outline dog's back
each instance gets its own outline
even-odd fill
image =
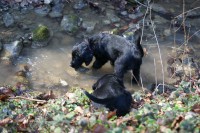
[[[97,108],[104,106],[110,109],[111,110],[117,109],[117,115],[120,116],[124,115],[129,112],[132,100],[132,98],[130,92],[126,91],[122,81],[119,79],[118,79],[116,75],[112,74],[107,74],[98,80],[93,86],[94,92],[91,94],[85,91],[84,93],[93,101],[93,106]]]

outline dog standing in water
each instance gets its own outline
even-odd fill
[[[84,62],[86,66],[90,64],[94,56],[95,60],[92,67],[95,69],[99,69],[100,68],[108,61],[110,61],[111,65],[114,65],[114,74],[123,81],[124,74],[129,70],[132,70],[134,77],[132,80],[133,83],[138,83],[140,80],[140,67],[142,63],[142,58],[144,55],[143,48],[141,47],[140,40],[140,35],[136,34],[135,41],[136,39],[135,43],[132,43],[124,38],[120,36],[107,33],[100,33],[92,36],[78,44],[73,47],[72,54],[71,68],[77,69],[81,67]]]

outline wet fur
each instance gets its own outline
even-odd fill
[[[120,36],[106,33],[100,33],[92,36],[73,47],[72,53],[72,57],[71,66],[76,69],[78,69],[84,63],[89,66],[94,56],[95,60],[92,67],[95,69],[98,69],[102,67],[106,62],[110,61],[111,65],[115,66],[114,67],[114,72],[118,77],[119,78],[123,80],[124,75],[128,70],[132,70],[133,74],[134,74],[135,78],[133,78],[133,83],[138,83],[136,82],[140,80],[140,67],[142,63],[142,58],[144,55],[143,49],[140,44],[140,37],[137,36],[136,41],[135,43],[132,43]]]
[[[90,98],[93,102],[96,102],[92,105],[96,105],[95,103],[101,104],[103,105],[111,111],[117,110],[116,111],[116,115],[119,116],[123,116],[129,113],[131,107],[132,97],[130,93],[131,92],[126,91],[126,90],[123,84],[123,80],[122,82],[116,75],[112,74],[107,74],[100,78],[93,86],[94,93],[90,94],[86,91],[84,91],[85,95]]]

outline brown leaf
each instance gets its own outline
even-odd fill
[[[0,99],[1,101],[5,101],[7,99],[12,96],[14,96],[14,93],[11,88],[1,87],[0,90]]]
[[[196,113],[200,114],[200,104],[196,103],[198,104],[196,104],[192,107],[192,111]]]
[[[117,123],[116,121],[117,126],[121,125],[122,123],[130,121],[135,123],[137,120],[133,120],[135,119],[131,116],[130,117],[124,118],[124,117],[117,119]]]
[[[19,114],[15,119],[15,122],[18,123],[23,123],[24,119],[25,121],[25,116],[23,114]]]
[[[95,124],[92,129],[92,133],[105,133],[106,131],[106,129],[103,125],[99,124]]]
[[[52,89],[51,91],[48,92],[50,93],[43,93],[37,96],[36,99],[42,100],[46,100],[46,101],[50,99],[55,99],[56,97],[53,93]]]
[[[183,116],[179,116],[177,117],[176,117],[171,126],[172,129],[177,129],[179,126],[179,124],[183,119],[184,121],[184,117]]]
[[[2,120],[0,120],[0,126],[4,126],[9,123],[12,123],[14,121],[10,118],[8,117]]]
[[[108,120],[114,116],[116,115],[116,110],[109,112],[107,116],[107,118]]]

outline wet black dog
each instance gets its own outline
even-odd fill
[[[90,64],[93,58],[94,55],[95,59],[95,62],[94,60],[93,67],[94,69],[98,69],[102,67],[107,61],[110,61],[111,65],[114,65],[114,73],[121,79],[123,79],[124,75],[128,70],[132,70],[133,74],[134,74],[135,78],[133,78],[133,83],[138,83],[136,82],[140,80],[140,67],[142,63],[142,58],[144,55],[143,49],[140,44],[140,35],[136,35],[135,40],[136,43],[132,43],[124,38],[120,36],[107,33],[100,33],[90,37],[79,44],[74,46],[72,52],[72,56],[71,67],[75,68],[76,69],[80,68],[83,63],[87,64],[86,65],[86,66]]]
[[[94,93],[90,94],[86,91],[83,92],[94,102],[96,102],[92,104],[96,107],[100,107],[97,105],[100,104],[102,104],[103,105],[111,111],[117,110],[116,111],[116,115],[119,116],[123,116],[129,113],[131,106],[132,98],[131,93],[126,90],[124,86],[123,81],[119,79],[118,78],[116,75],[112,74],[107,74],[100,78],[93,86]],[[97,102],[98,104],[96,104]]]

